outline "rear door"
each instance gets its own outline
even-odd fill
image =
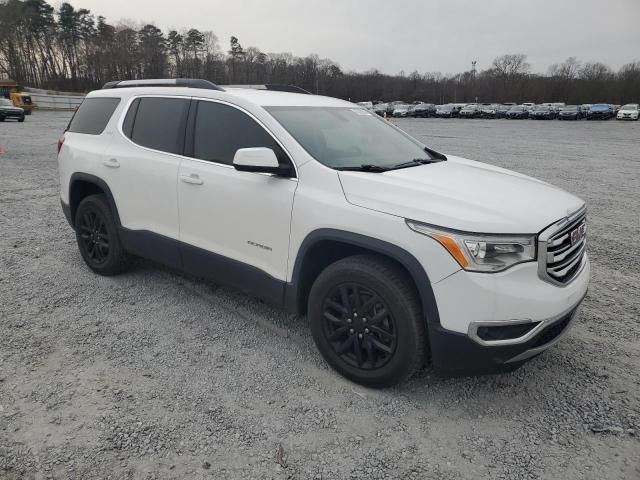
[[[184,132],[191,99],[184,97],[156,96],[144,96],[131,100],[126,113],[103,160],[101,177],[108,183],[115,200],[123,229],[122,236],[127,248],[140,255],[158,260],[176,267],[180,265],[178,244],[179,236],[179,225],[176,183],[184,145]]]

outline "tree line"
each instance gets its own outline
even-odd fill
[[[572,57],[550,67],[546,74],[532,73],[525,54],[507,54],[494,59],[490,67],[482,71],[471,70],[455,74],[433,72],[390,75],[374,70],[359,72],[344,71],[336,62],[313,55],[300,57],[287,53],[266,53],[255,47],[244,48],[237,37],[231,37],[227,49],[223,49],[215,32],[195,29],[163,31],[153,25],[109,24],[103,16],[96,16],[86,9],[77,9],[65,1],[57,9],[43,0],[0,0],[0,75],[11,78],[26,86],[66,91],[89,91],[113,80],[177,77],[204,78],[219,84],[258,84],[269,83],[297,85],[311,92],[359,101],[370,100],[420,100],[433,103],[514,101],[584,103],[600,102],[623,103],[640,100],[640,61],[629,62],[616,72],[601,62],[581,62]]]

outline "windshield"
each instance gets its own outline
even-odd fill
[[[520,112],[524,111],[524,107],[515,106],[510,109],[510,111],[515,112]]]
[[[534,110],[537,111],[547,111],[551,108],[547,106],[536,106]]]
[[[638,110],[638,105],[636,104],[626,104],[628,105],[623,105],[621,108],[621,110]]]
[[[6,99],[0,99],[0,105],[5,106],[13,106],[13,104],[10,100]]]
[[[452,106],[448,105],[444,105],[442,106],[438,106],[437,109],[443,111],[450,111],[454,108]]]
[[[308,153],[321,163],[331,168],[356,167],[365,164],[386,167],[420,158],[430,158],[423,147],[377,116],[358,108],[338,107],[288,107],[266,107],[267,111],[302,145]]]
[[[596,105],[592,105],[591,108],[593,110],[607,110],[609,109],[609,105],[605,104],[594,104]]]

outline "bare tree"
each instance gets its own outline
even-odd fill
[[[495,75],[501,80],[503,88],[503,94],[507,96],[512,94],[516,83],[529,73],[530,65],[526,60],[528,55],[522,54],[506,54],[494,59],[492,63],[492,69]]]

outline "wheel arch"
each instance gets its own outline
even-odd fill
[[[427,273],[415,257],[401,247],[379,239],[355,233],[334,229],[320,229],[312,232],[305,238],[300,247],[295,261],[291,282],[287,287],[285,295],[285,303],[288,309],[300,313],[306,312],[308,295],[315,279],[327,266],[336,261],[356,254],[369,253],[379,255],[391,260],[407,272],[418,293],[424,319],[429,324],[441,325],[434,293]]]
[[[75,216],[78,206],[83,199],[88,196],[94,194],[104,194],[107,198],[108,203],[114,216],[115,221],[117,226],[121,226],[120,219],[113,195],[107,183],[101,178],[91,174],[81,172],[77,172],[71,175],[69,186],[69,209],[70,215],[69,220],[73,228],[75,221]]]

